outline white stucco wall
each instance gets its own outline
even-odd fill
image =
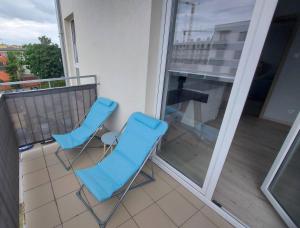
[[[145,113],[155,117],[156,112],[156,108],[158,96],[157,95],[157,90],[159,78],[159,73],[161,61],[161,56],[162,40],[161,33],[163,32],[161,27],[163,26],[162,21],[163,9],[166,9],[162,6],[167,2],[164,0],[153,0],[152,3],[151,17],[150,36],[149,51],[148,62],[147,83]]]
[[[154,99],[153,93],[156,77],[156,69],[152,68],[158,66],[156,61],[158,50],[153,50],[158,47],[159,32],[156,32],[154,36],[150,36],[150,30],[151,20],[159,25],[151,26],[151,30],[156,31],[160,30],[160,18],[151,19],[152,0],[90,0],[86,1],[78,0],[61,0],[62,19],[65,20],[69,15],[73,14],[75,22],[75,26],[77,39],[77,45],[79,61],[80,75],[96,74],[101,84],[99,88],[98,95],[107,97],[116,100],[119,104],[118,110],[111,119],[108,124],[108,128],[113,129],[118,129],[127,119],[132,112],[151,110],[147,112],[153,115],[153,108],[148,109],[147,104],[153,106]],[[67,52],[68,67],[72,68],[72,53],[70,49],[70,39],[68,39],[68,28],[69,24],[65,21],[64,29]],[[160,1],[154,1],[153,7],[160,8]],[[158,17],[161,12],[157,11],[153,16]],[[147,80],[147,74],[151,75],[151,79]],[[149,47],[152,49],[149,53]],[[68,72],[74,72],[72,69]]]

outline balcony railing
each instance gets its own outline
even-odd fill
[[[97,97],[97,85],[96,78],[93,74],[92,76],[86,76],[63,78],[59,78],[27,81],[6,83],[0,83],[0,86],[5,85],[14,86],[33,83],[45,84],[49,86],[47,89],[39,89],[23,91],[17,90],[16,91],[3,94],[3,99],[7,106],[9,116],[13,124],[13,128],[14,128],[19,146],[50,140],[53,133],[65,133],[73,129],[74,127],[87,112]],[[52,88],[54,81],[61,81],[63,80],[67,86],[56,88]],[[89,84],[79,85],[78,84],[82,79],[87,80]],[[92,79],[93,83],[88,79]]]
[[[12,122],[11,122],[6,104],[4,98],[0,96],[0,179],[1,183],[0,192],[0,227],[18,227],[18,216],[19,206],[18,202],[19,196],[19,179],[18,181],[19,173],[19,160],[17,142]]]

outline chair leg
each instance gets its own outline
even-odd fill
[[[60,150],[61,152],[61,147],[59,146],[55,153],[55,154],[58,159],[62,164],[67,171],[70,170],[71,166],[72,165],[68,166],[66,165],[64,161],[63,161],[59,155]]]
[[[60,161],[62,163],[64,167],[67,171],[70,170],[70,169],[75,161],[78,160],[78,159],[81,155],[85,149],[87,144],[86,144],[75,157],[74,159],[73,157],[73,159],[69,161],[70,165],[68,167],[65,163],[60,157],[58,153],[60,152],[61,148],[59,147],[55,153],[55,154]]]
[[[89,204],[82,196],[81,191],[83,190],[84,186],[85,185],[81,185],[80,189],[76,192],[76,195],[85,206],[90,212],[96,220],[100,228],[105,228],[112,215],[116,209],[115,210],[113,209],[110,213],[105,220],[101,220],[96,214],[93,209]]]

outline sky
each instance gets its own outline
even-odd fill
[[[21,45],[29,43],[37,43],[39,36],[45,35],[51,38],[52,42],[59,44],[58,30],[56,18],[54,0],[0,0],[0,43],[12,44]]]

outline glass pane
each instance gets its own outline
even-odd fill
[[[72,40],[73,48],[74,62],[77,63],[78,63],[78,57],[77,48],[76,35],[75,28],[75,24],[74,20],[71,20],[71,28]]]
[[[178,2],[172,51],[172,56],[170,62],[169,70],[175,71],[188,72],[200,74],[234,78],[236,72],[240,57],[246,37],[254,4],[254,0],[231,0],[227,1],[221,0],[182,0]]]
[[[169,50],[169,56],[166,74],[163,105],[162,110],[162,116],[169,124],[169,130],[158,155],[201,187],[203,184],[219,131],[230,93],[245,40],[254,4],[253,0],[233,0],[229,1],[219,0],[180,0],[177,4],[174,20],[175,20],[173,31],[170,36],[172,44]]]
[[[299,131],[295,140],[290,149],[288,154],[277,173],[272,182],[269,189],[273,196],[297,226],[300,226],[300,136]]]

